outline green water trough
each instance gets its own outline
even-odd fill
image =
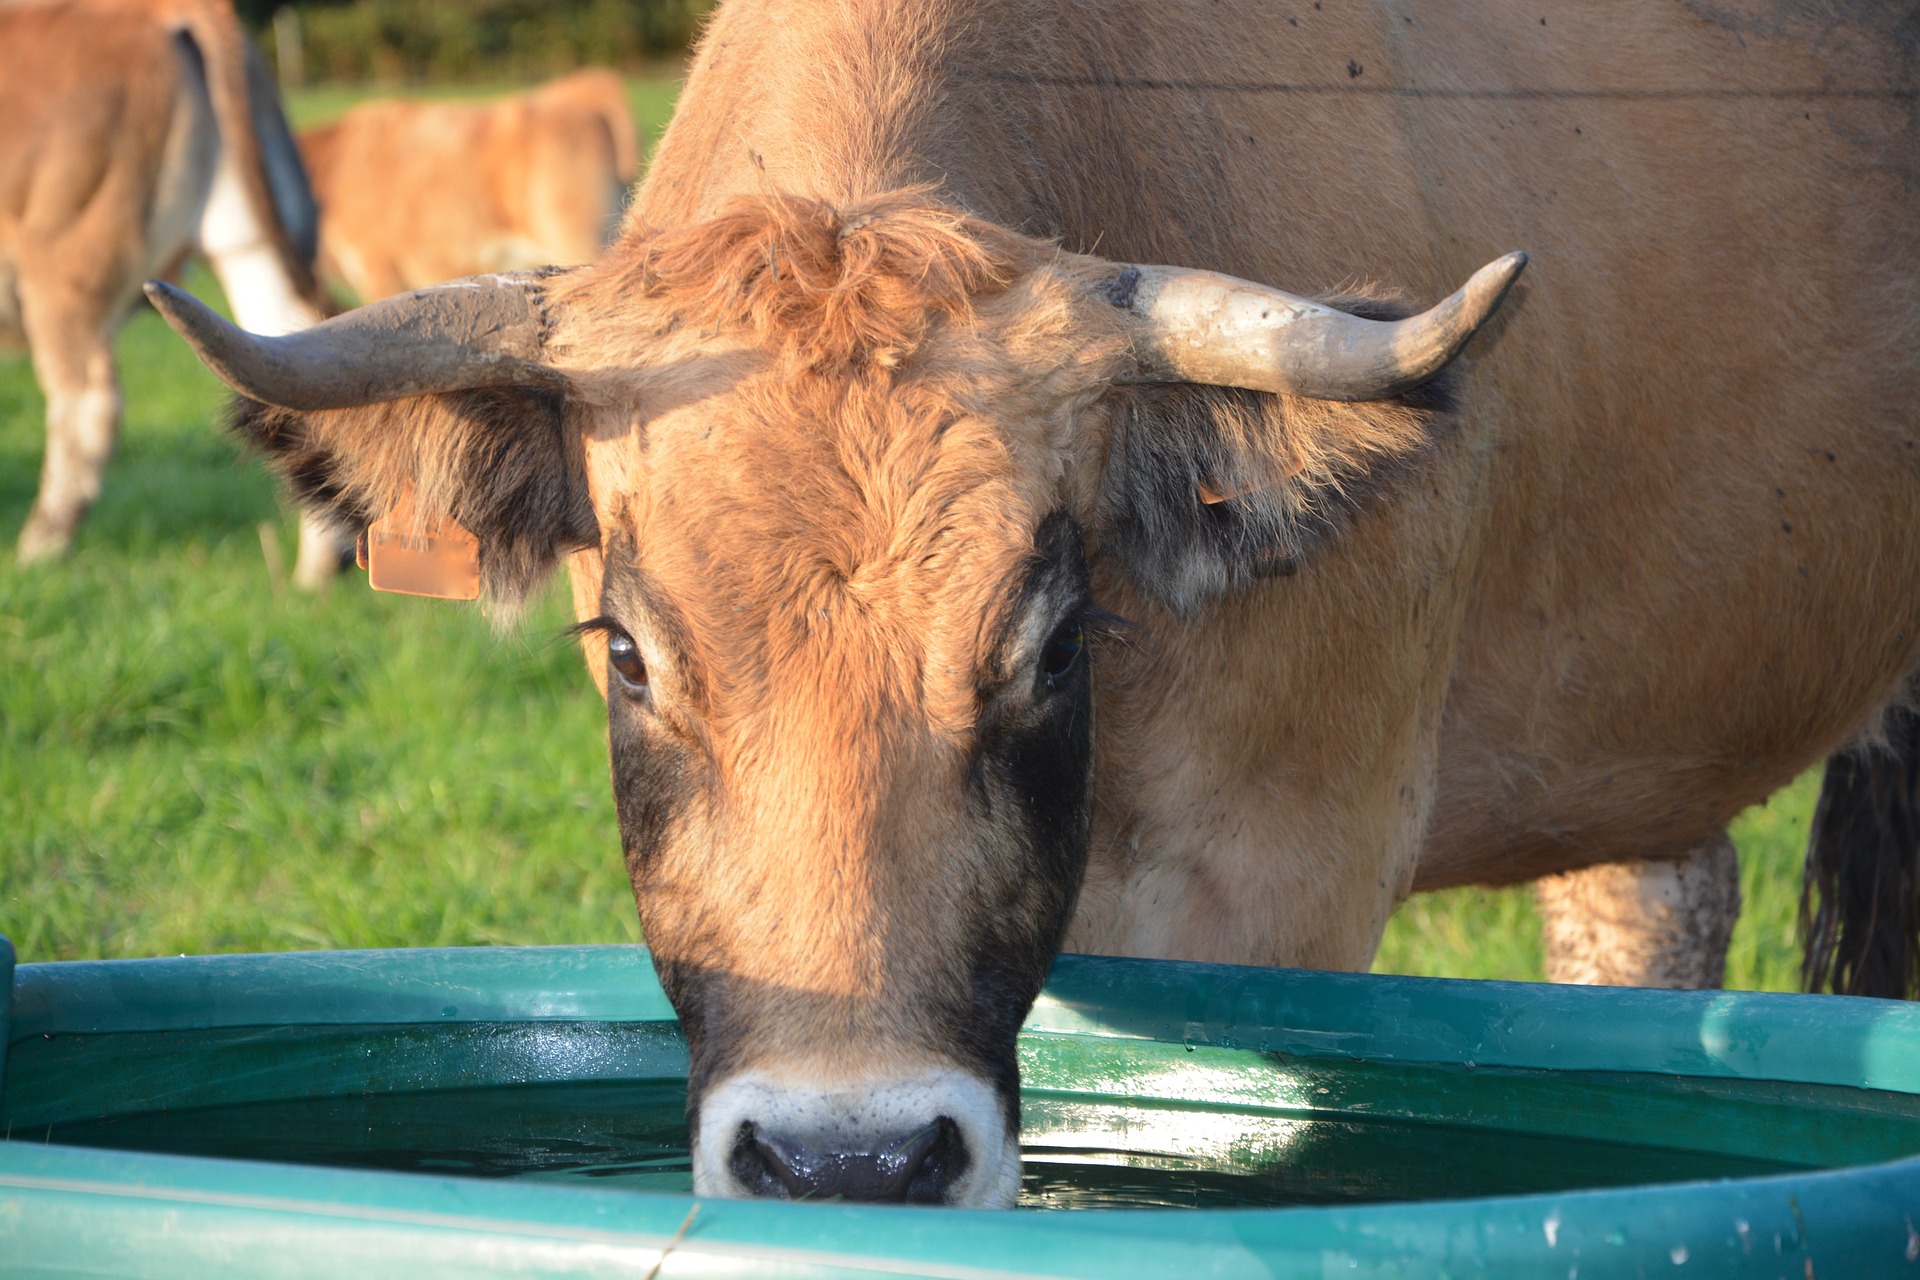
[[[1499,1277],[1856,1280],[1920,1274],[1920,1009],[1894,1002],[1729,993],[1665,993],[1281,971],[1068,956],[1061,958],[1022,1035],[1024,1188],[1019,1208],[997,1211],[694,1199],[683,1125],[686,1046],[641,947],[582,947],[343,952],[19,965],[0,939],[0,1127],[0,1275],[444,1277],[623,1276]]]

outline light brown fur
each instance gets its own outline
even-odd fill
[[[1920,654],[1920,470],[1915,444],[1916,211],[1909,28],[1810,28],[1792,5],[1697,14],[1683,5],[1509,5],[997,4],[791,1],[721,9],[619,244],[600,262],[549,281],[550,355],[574,386],[552,465],[582,477],[601,543],[573,557],[576,602],[632,631],[650,674],[648,711],[611,696],[624,821],[647,774],[622,741],[686,783],[657,848],[631,868],[655,954],[729,985],[752,1055],[814,1062],[858,1029],[910,1057],[960,993],[968,947],[991,922],[1041,919],[1004,806],[985,818],[963,795],[965,749],[1001,695],[982,621],[999,616],[1042,518],[1062,509],[1085,531],[1095,601],[1138,625],[1096,651],[1091,859],[1065,942],[1071,949],[1258,963],[1364,968],[1392,908],[1414,888],[1524,880],[1608,861],[1675,858],[1716,839],[1731,817],[1871,721]],[[1114,261],[1199,265],[1308,292],[1385,279],[1429,299],[1515,246],[1535,264],[1462,373],[1458,411],[1252,399],[1236,409],[1188,389],[1114,389],[1126,335],[1091,288]],[[1136,438],[1193,419],[1222,431],[1231,468],[1288,479],[1271,491],[1327,518],[1291,576],[1165,583],[1122,554],[1112,484]],[[408,476],[372,467],[371,416],[329,418],[339,480],[376,514]],[[469,431],[452,401],[428,405],[416,431]],[[1196,474],[1167,501],[1199,503]]]
[[[997,232],[991,250],[956,235],[948,212],[885,199],[828,259],[806,260],[819,229],[813,220],[761,222],[779,271],[742,270],[737,294],[700,275],[646,297],[661,313],[692,318],[717,299],[751,354],[676,405],[656,403],[643,439],[598,435],[587,446],[589,480],[608,540],[650,550],[641,563],[690,647],[637,631],[658,675],[652,698],[664,734],[690,744],[716,800],[714,820],[695,818],[636,880],[649,932],[669,955],[697,956],[770,1003],[755,1057],[836,1049],[853,1037],[908,1058],[944,1013],[966,1003],[964,958],[983,893],[1019,911],[1023,851],[955,809],[980,713],[979,687],[993,654],[984,650],[1060,479],[1062,440],[1007,433],[1007,419],[1062,425],[1062,400],[1090,395],[1118,343],[1079,346],[1059,282],[1034,279],[1012,297],[1000,290],[1012,245]],[[796,993],[834,998],[807,1028],[772,1015]],[[700,231],[710,248],[739,247],[739,225],[724,220]],[[606,600],[625,618],[648,619],[648,607],[611,585]],[[789,328],[776,318],[818,308],[825,323]]]
[[[1161,614],[1108,565],[1101,597],[1146,624],[1143,637],[1101,667],[1095,860],[1069,946],[1269,963],[1364,966],[1390,909],[1409,888],[1520,880],[1593,861],[1680,855],[1873,718],[1920,650],[1920,486],[1913,447],[1915,275],[1911,31],[1879,36],[1842,24],[1820,39],[1785,6],[1747,5],[1716,22],[1673,5],[1612,9],[1428,6],[1052,6],[1031,30],[994,6],[847,4],[723,10],[633,215],[657,223],[710,216],[732,191],[785,190],[843,201],[937,175],[959,206],[1112,258],[1193,263],[1308,290],[1374,277],[1431,298],[1501,249],[1527,247],[1536,264],[1468,376],[1469,411],[1424,478],[1363,519],[1323,564],[1186,621]],[[1348,410],[1326,408],[1330,439]]]
[[[609,71],[589,68],[510,98],[486,103],[379,101],[359,105],[334,122],[301,133],[300,142],[322,208],[321,249],[323,270],[368,300],[466,275],[552,264],[575,265],[597,256],[617,222],[621,199],[638,172],[638,141],[619,76]]]

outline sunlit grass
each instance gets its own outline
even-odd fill
[[[65,563],[22,572],[11,547],[34,491],[43,443],[43,403],[24,355],[0,354],[0,840],[0,926],[28,960],[287,948],[631,940],[639,935],[616,838],[606,771],[603,709],[562,626],[568,621],[556,590],[514,634],[497,635],[473,609],[371,593],[357,574],[317,599],[282,588],[298,535],[269,478],[214,426],[225,394],[156,318],[143,312],[128,323],[117,348],[129,411],[102,499]],[[635,85],[636,111],[649,134],[664,120],[676,85],[660,80]],[[319,119],[359,95],[321,90],[290,103],[295,120]],[[194,271],[191,289],[217,299],[210,275]]]
[[[25,571],[0,558],[0,924],[27,959],[318,947],[632,939],[638,933],[616,843],[607,784],[602,710],[551,598],[516,635],[497,636],[473,610],[371,593],[356,575],[318,599],[280,589],[297,536],[267,477],[209,424],[222,396],[153,315],[134,319],[119,344],[130,404],[125,440],[101,500],[67,563]],[[41,442],[40,405],[24,360],[0,362],[0,528],[16,531],[31,497]]]

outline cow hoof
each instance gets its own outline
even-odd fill
[[[70,530],[60,530],[31,518],[20,534],[16,549],[16,562],[23,566],[47,562],[63,558],[71,549],[72,535]]]

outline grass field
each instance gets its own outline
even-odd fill
[[[25,572],[13,566],[11,545],[34,493],[42,444],[42,403],[24,356],[0,355],[0,927],[27,960],[301,948],[632,940],[639,936],[615,838],[601,707],[571,642],[557,590],[512,635],[496,635],[471,608],[371,593],[355,573],[317,599],[284,589],[296,531],[270,480],[213,426],[223,394],[154,316],[138,315],[118,343],[128,408],[125,435],[102,498],[67,563]],[[1539,978],[1540,930],[1527,891],[1467,891],[1417,898],[1395,917],[1377,966],[1381,971],[1474,977]],[[1815,783],[1807,777],[1737,823],[1747,904],[1729,967],[1730,985],[1791,990],[1798,959],[1792,925],[1799,859]],[[675,84],[659,78],[634,83],[635,111],[650,139],[667,117]],[[289,104],[296,124],[316,123],[350,106],[353,92],[319,89]],[[212,280],[196,271],[190,287],[211,297]]]

